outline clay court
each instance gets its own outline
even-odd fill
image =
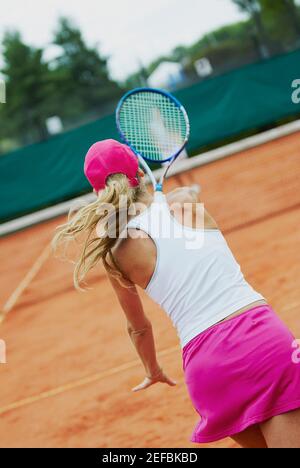
[[[127,336],[125,320],[102,269],[94,272],[90,279],[90,292],[77,293],[72,286],[72,265],[60,262],[49,253],[48,246],[56,225],[63,221],[59,218],[1,239],[1,281],[0,298],[2,309],[14,292],[12,299],[17,301],[0,327],[0,337],[7,343],[7,365],[1,365],[0,447],[201,447],[189,442],[189,437],[198,418],[190,402],[183,378],[178,338],[168,318],[144,296],[145,309],[153,324],[159,360],[169,376],[178,381],[175,388],[158,384],[143,392],[131,393],[131,388],[139,383],[144,377],[143,369]],[[300,232],[300,133],[291,135],[175,176],[166,183],[168,189],[184,184],[201,183],[203,200],[218,222],[243,269],[247,279],[266,297],[280,316],[292,330],[296,337],[300,338]],[[223,440],[209,447],[236,447],[232,440]],[[27,287],[22,291],[17,289],[20,284]]]

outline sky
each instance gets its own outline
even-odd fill
[[[231,0],[75,0],[10,0],[2,3],[0,10],[0,39],[6,29],[18,29],[22,34],[23,38],[26,42],[36,46],[45,46],[49,45],[59,17],[63,15],[72,18],[82,31],[84,37],[90,45],[98,44],[99,50],[109,57],[109,68],[113,79],[124,80],[129,74],[139,70],[141,62],[146,65],[159,56],[168,53],[178,45],[190,45],[207,32],[222,25],[237,21],[243,17]],[[49,46],[48,54],[49,58],[55,50]]]

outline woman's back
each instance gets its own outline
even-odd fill
[[[250,303],[264,299],[246,281],[222,234],[210,216],[200,206],[196,214],[201,215],[198,229],[192,228],[193,222],[193,204],[185,206],[183,212],[185,218],[191,218],[184,225],[171,213],[167,198],[162,193],[157,193],[153,203],[139,215],[130,220],[127,226],[130,237],[121,242],[115,252],[118,264],[126,276],[134,283],[144,288],[150,297],[164,309],[171,319],[178,332],[182,347],[196,335]],[[178,197],[171,196],[172,206],[177,202],[177,216],[180,210],[180,192]]]

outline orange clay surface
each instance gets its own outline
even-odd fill
[[[177,380],[177,386],[173,388],[158,384],[143,392],[133,394],[130,389],[144,378],[143,369],[127,336],[125,319],[101,268],[90,276],[91,291],[77,293],[72,286],[72,266],[50,256],[42,265],[39,272],[24,291],[0,328],[0,338],[7,343],[7,364],[0,364],[1,381],[0,390],[0,447],[7,447],[201,447],[189,442],[189,437],[198,419],[189,399],[183,376],[179,343],[171,323],[161,310],[142,294],[146,311],[153,324],[159,360],[169,376]],[[177,176],[168,181],[166,189],[171,189],[179,185],[198,183],[202,184],[202,196],[207,208],[217,220],[243,269],[248,280],[264,295],[297,337],[300,338],[300,134],[295,134]],[[34,227],[1,240],[0,284],[0,302],[3,307],[50,240],[56,225],[62,222],[61,218]],[[207,446],[214,447],[237,447],[231,440],[227,439]]]

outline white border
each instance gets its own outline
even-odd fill
[[[180,161],[171,168],[169,172],[169,176],[175,175],[192,169],[221,159],[271,141],[300,131],[300,119],[293,122],[256,135],[242,140],[216,149],[185,160]],[[95,200],[95,195],[92,193],[76,198],[19,218],[0,225],[0,237],[54,218],[67,213],[72,207],[80,205],[82,202],[87,203]],[[160,169],[154,172],[154,176],[158,180],[164,170]]]

